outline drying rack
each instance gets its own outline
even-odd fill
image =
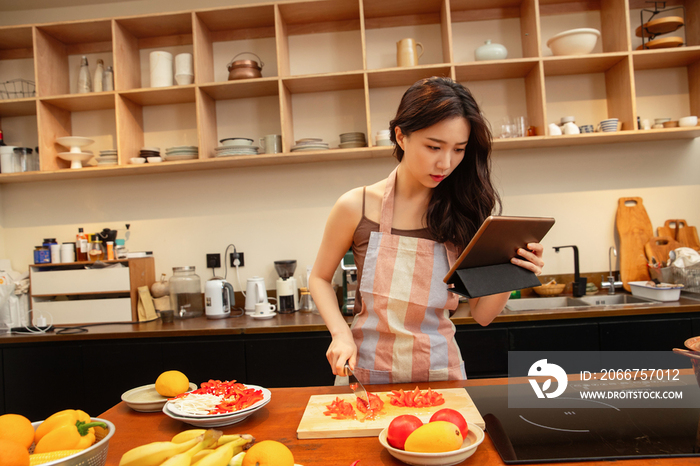
[[[666,1],[649,1],[646,3],[654,3],[654,9],[642,9],[640,12],[641,26],[642,50],[648,49],[647,44],[656,39],[657,36],[670,33],[685,25],[685,18],[686,18],[684,5],[666,8]],[[654,17],[661,13],[665,13],[680,9],[682,13],[683,24],[679,25],[673,30],[655,34],[647,30],[644,25],[654,19]],[[684,46],[687,42],[685,35],[685,28],[683,31],[683,44]],[[649,18],[645,21],[644,16],[645,12],[650,14]],[[661,8],[659,8],[659,4],[661,4]]]

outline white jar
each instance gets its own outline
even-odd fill
[[[0,171],[3,173],[14,173],[13,158],[14,150],[16,146],[0,146]]]
[[[68,242],[61,244],[60,253],[60,262],[64,263],[68,263],[75,262],[75,243]]]
[[[495,43],[491,43],[491,40],[486,40],[484,45],[478,47],[475,51],[475,61],[496,60],[501,60],[507,58],[508,53],[506,47],[500,44]]]

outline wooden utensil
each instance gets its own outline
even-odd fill
[[[483,419],[466,390],[461,388],[436,390],[445,398],[445,403],[441,405],[427,408],[418,408],[398,407],[390,404],[388,396],[392,392],[375,392],[384,402],[384,407],[376,419],[362,421],[354,419],[334,419],[323,414],[326,409],[326,405],[330,404],[338,397],[356,406],[356,396],[349,394],[314,395],[310,397],[300,423],[297,429],[297,438],[301,439],[310,438],[336,438],[377,436],[391,421],[395,417],[402,414],[414,414],[426,423],[435,412],[443,408],[450,408],[459,411],[467,421],[484,428],[485,424]]]
[[[630,292],[629,281],[646,281],[650,279],[647,267],[647,260],[645,256],[645,246],[653,236],[653,228],[643,204],[642,198],[637,197],[623,197],[618,200],[618,207],[616,217],[616,226],[620,239],[620,273],[624,288]]]
[[[642,45],[638,46],[636,50],[651,49],[670,48],[682,46],[684,42],[682,38],[673,36],[674,37],[669,37],[657,39],[652,40]]]
[[[680,28],[684,23],[683,18],[678,16],[667,16],[669,17],[658,18],[647,22],[637,28],[634,35],[641,38],[643,33],[645,37],[649,37],[672,32]]]
[[[699,240],[696,227],[688,226],[687,222],[682,219],[676,220],[677,241],[683,246],[691,248],[697,251],[700,251],[700,238]]]
[[[651,238],[645,245],[644,249],[646,256],[648,262],[652,262],[652,258],[653,258],[664,267],[666,264],[668,259],[669,251],[675,250],[676,248],[681,247],[680,243],[668,236],[660,236]]]

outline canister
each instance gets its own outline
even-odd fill
[[[60,255],[60,262],[65,263],[75,262],[75,243],[71,242],[65,242],[61,244]]]
[[[173,267],[173,275],[169,281],[171,307],[175,311],[175,319],[183,319],[201,316],[204,314],[204,307],[200,277],[196,274],[194,265],[184,267]]]

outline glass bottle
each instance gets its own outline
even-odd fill
[[[99,92],[103,91],[104,67],[104,63],[102,59],[97,59],[97,66],[94,74],[93,87],[93,92]]]
[[[184,319],[202,316],[204,312],[204,306],[202,294],[200,277],[196,275],[194,266],[189,266],[185,267],[173,267],[173,276],[169,279],[170,301],[176,319]]]
[[[0,146],[6,146],[6,142],[5,144],[3,133],[1,129],[0,132]]]
[[[116,242],[115,249],[115,258],[118,259],[127,259],[127,255],[128,251],[125,246],[125,240],[123,239],[116,239],[115,242]]]
[[[112,66],[107,66],[104,75],[103,86],[103,90],[106,91],[113,91],[114,89],[114,84],[113,71]]]
[[[83,228],[79,228],[79,232],[76,236],[76,257],[77,261],[88,261],[88,235],[84,232]]]
[[[304,313],[311,313],[317,310],[314,302],[312,298],[309,290],[305,287],[301,287],[300,289],[299,308],[299,312]]]
[[[80,69],[79,71],[77,91],[79,93],[88,93],[92,91],[92,87],[91,78],[88,65],[88,61],[86,56],[82,56]]]
[[[90,242],[88,248],[88,260],[92,262],[104,260],[104,251],[102,243],[99,239],[98,235],[90,235]]]

